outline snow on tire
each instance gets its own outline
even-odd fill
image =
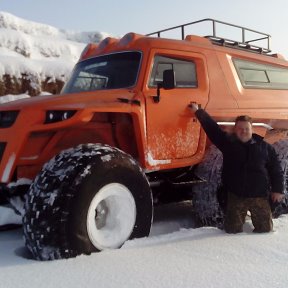
[[[150,188],[146,176],[133,158],[118,149],[107,145],[93,144],[85,144],[64,151],[46,163],[30,188],[25,205],[25,214],[23,218],[25,245],[31,252],[34,258],[40,260],[49,260],[73,257],[83,253],[88,254],[106,249],[120,248],[126,240],[136,238],[148,236],[150,231],[153,216],[152,197]]]
[[[273,146],[278,156],[279,161],[284,174],[284,185],[285,191],[284,189],[285,197],[283,201],[282,201],[277,205],[272,205],[273,215],[276,218],[280,216],[281,214],[285,214],[288,213],[288,139],[283,139],[273,144]]]
[[[218,191],[221,186],[221,177],[223,161],[223,157],[221,152],[212,144],[207,150],[203,160],[195,169],[195,174],[199,177],[207,181],[201,183],[193,185],[193,198],[192,200],[195,213],[200,225],[207,226],[214,226],[222,228],[223,224],[224,217],[223,212],[219,204],[218,197]]]

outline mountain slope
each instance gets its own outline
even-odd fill
[[[68,31],[51,26],[22,19],[5,12],[0,12],[0,96],[8,94],[16,94],[27,93],[32,96],[37,95],[42,91],[47,91],[53,93],[58,93],[61,89],[82,51],[87,43],[92,42],[97,43],[109,35],[98,32],[78,32]]]

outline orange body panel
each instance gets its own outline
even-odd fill
[[[242,85],[233,63],[233,59],[252,60],[260,64],[273,65],[277,67],[288,68],[288,62],[283,59],[230,48],[213,45],[208,39],[196,36],[189,36],[184,40],[152,38],[130,33],[120,39],[107,38],[98,45],[92,44],[83,51],[80,61],[104,55],[128,51],[137,51],[141,53],[141,63],[136,85],[132,87],[119,89],[108,89],[51,96],[43,96],[0,105],[0,112],[11,111],[20,111],[14,124],[9,127],[0,128],[0,143],[5,143],[0,168],[0,183],[8,183],[23,177],[33,179],[45,162],[64,149],[84,143],[103,143],[118,147],[133,156],[147,172],[191,166],[200,162],[205,152],[206,136],[196,118],[192,115],[187,107],[190,102],[198,102],[219,122],[232,122],[238,114],[249,114],[257,122],[269,125],[278,129],[288,129],[288,89],[245,89]],[[153,97],[157,94],[157,88],[148,85],[156,54],[157,55],[195,62],[197,77],[197,87],[183,87],[170,90],[160,89],[160,101],[156,103]],[[45,123],[47,111],[71,111],[76,111],[71,118],[49,124]],[[265,134],[265,129],[259,133]]]

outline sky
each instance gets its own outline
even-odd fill
[[[143,1],[127,0],[115,1],[107,0],[83,0],[79,1],[63,0],[0,0],[0,11],[8,12],[22,18],[54,26],[60,28],[76,31],[93,31],[106,32],[112,35],[123,35],[129,32],[133,32],[144,34],[170,27],[187,23],[205,18],[211,18],[247,27],[259,31],[272,35],[272,51],[284,54],[288,59],[288,39],[286,29],[288,26],[288,19],[287,15],[288,7],[288,1],[284,0],[279,0],[272,2],[269,0],[243,0],[239,1],[223,0],[203,0],[199,1],[183,0],[147,0]]]

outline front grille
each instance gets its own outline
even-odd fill
[[[0,142],[0,161],[1,163],[2,159],[5,149],[6,145],[6,142]]]

